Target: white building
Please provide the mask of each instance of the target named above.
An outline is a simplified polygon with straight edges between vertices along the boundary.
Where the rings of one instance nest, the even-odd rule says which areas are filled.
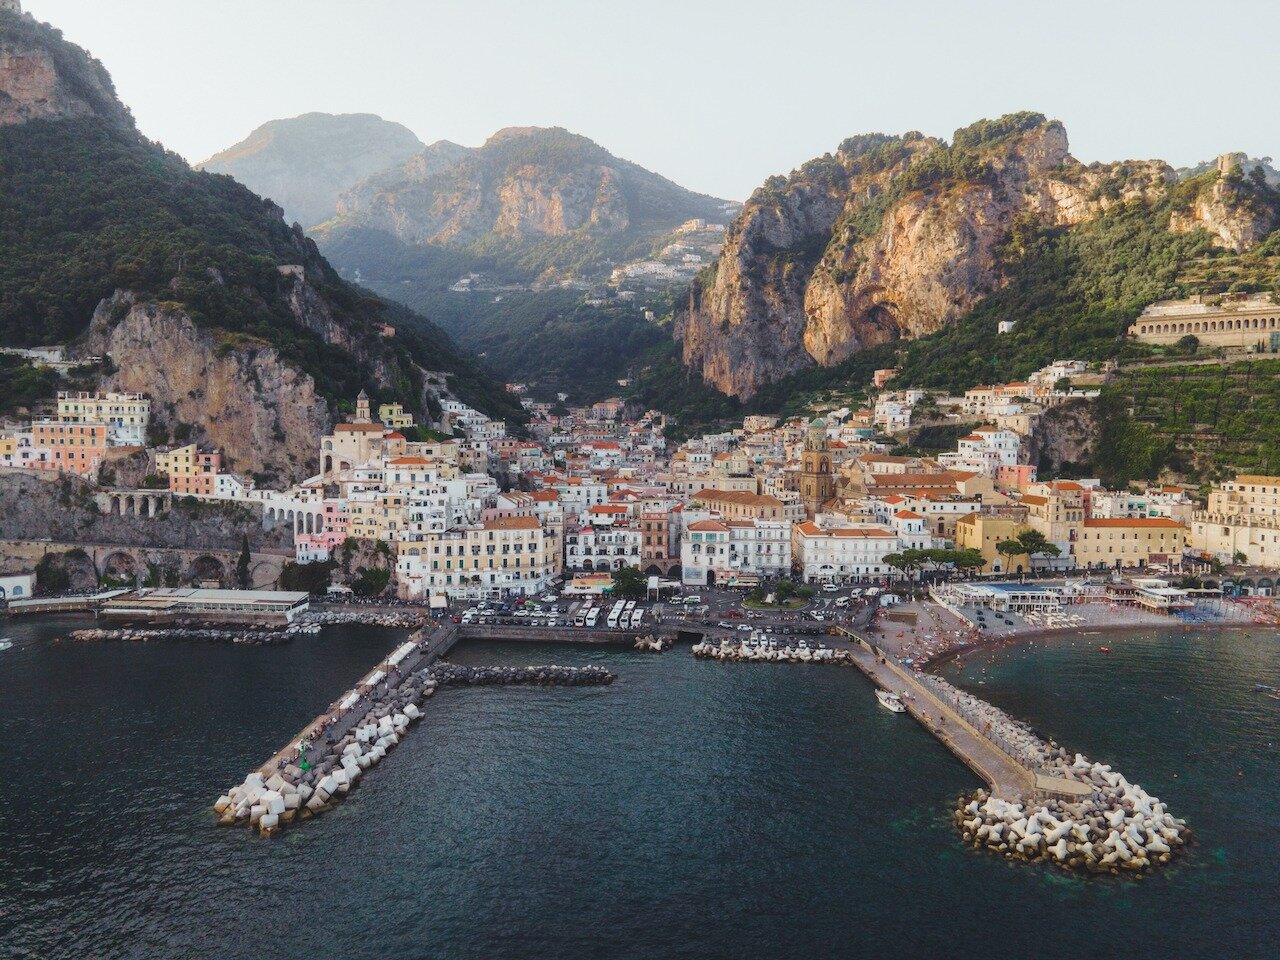
[[[712,517],[689,523],[681,542],[682,581],[687,585],[727,584],[736,579],[785,576],[790,573],[792,558],[791,521],[739,519],[731,520]]]
[[[824,581],[836,581],[893,575],[895,571],[884,563],[884,557],[899,550],[898,535],[891,530],[877,527],[826,528],[813,521],[795,525],[793,532],[793,557],[801,577],[805,582]]]
[[[114,446],[145,446],[151,402],[145,394],[108,392],[104,394],[85,392],[63,392],[58,393],[58,421],[65,423],[106,423],[108,444]]]

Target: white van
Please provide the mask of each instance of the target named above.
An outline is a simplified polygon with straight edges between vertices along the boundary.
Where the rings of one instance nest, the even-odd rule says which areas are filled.
[[[834,601],[834,605],[839,608],[844,608],[848,606],[850,602],[850,598],[846,596],[841,596]]]
[[[700,595],[691,595],[685,597],[683,601],[684,605],[691,605],[700,604],[702,601]]]

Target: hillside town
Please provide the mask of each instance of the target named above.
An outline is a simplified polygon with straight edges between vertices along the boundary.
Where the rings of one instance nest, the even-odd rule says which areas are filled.
[[[520,436],[461,401],[447,400],[428,434],[401,405],[356,397],[353,414],[315,441],[319,473],[287,489],[270,489],[228,469],[221,452],[194,444],[148,448],[149,399],[143,394],[64,392],[53,414],[0,434],[0,469],[67,473],[110,487],[115,461],[144,454],[147,461],[145,491],[248,506],[266,529],[291,532],[296,565],[326,564],[343,547],[371,546],[394,561],[384,592],[406,601],[470,601],[535,596],[557,585],[577,596],[607,593],[620,569],[632,568],[652,584],[753,589],[785,578],[811,585],[888,581],[926,571],[1011,576],[1086,570],[1202,572],[1228,565],[1280,569],[1280,477],[1241,476],[1215,486],[1202,501],[1199,490],[1178,484],[1108,490],[1096,479],[1039,478],[1026,445],[1036,419],[1057,404],[1097,396],[1084,363],[1059,360],[1021,382],[977,387],[953,398],[891,388],[894,370],[878,371],[873,406],[863,409],[838,408],[810,418],[745,417],[738,427],[669,444],[661,411],[632,412],[620,397],[577,408],[532,400],[521,383],[508,385],[532,418]],[[928,422],[981,422],[956,440],[954,450],[931,455],[901,453],[899,435],[927,407]]]

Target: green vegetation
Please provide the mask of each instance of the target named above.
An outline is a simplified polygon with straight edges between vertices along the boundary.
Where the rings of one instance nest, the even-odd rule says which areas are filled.
[[[52,554],[46,554],[40,559],[35,568],[37,591],[46,594],[58,594],[70,590],[70,578],[68,573],[59,561],[58,555]]]
[[[645,596],[647,587],[647,577],[636,567],[624,566],[613,573],[611,592],[613,596],[624,598],[641,598]]]
[[[361,566],[356,570],[356,576],[351,583],[351,588],[354,594],[361,597],[373,597],[382,595],[386,590],[390,581],[391,569],[377,569]]]
[[[1268,474],[1280,472],[1280,360],[1259,360],[1223,364],[1168,366],[1124,370],[1102,392],[1097,408],[1100,431],[1092,468],[1114,485],[1123,485],[1132,480],[1155,480],[1164,469],[1207,483],[1239,472]]]
[[[330,583],[330,574],[338,565],[332,561],[328,561],[300,564],[290,561],[284,565],[281,573],[280,588],[287,591],[303,591],[313,594],[321,595],[325,593]]]
[[[352,356],[381,357],[393,383],[379,398],[400,400],[410,410],[422,412],[420,368],[456,371],[454,386],[467,401],[495,413],[510,412],[510,402],[440,331],[397,307],[344,283],[305,237],[286,226],[278,209],[227,177],[194,172],[180,158],[119,125],[99,119],[38,121],[0,129],[0,221],[8,226],[0,235],[0,344],[28,346],[64,342],[83,333],[97,304],[117,290],[129,290],[141,298],[180,305],[198,325],[220,330],[225,349],[267,344],[315,378],[319,391],[333,403],[375,384],[371,365]],[[300,324],[289,305],[293,279],[280,274],[280,265],[302,265],[327,310],[350,338],[351,351],[333,345]],[[394,338],[381,337],[382,324],[406,328]],[[110,319],[122,320],[128,308],[120,303]]]
[[[13,414],[20,408],[29,408],[39,401],[53,396],[60,388],[60,379],[55,371],[47,367],[37,366],[25,358],[7,354],[0,354],[0,414]]]
[[[537,384],[537,395],[549,397],[558,391],[570,394],[573,402],[592,402],[621,393],[617,381],[628,377],[636,358],[670,342],[670,329],[644,319],[646,308],[661,316],[670,311],[669,298],[656,295],[643,303],[612,300],[601,306],[586,305],[581,291],[482,293],[458,294],[446,290],[413,295],[411,305],[426,315],[469,350],[481,356],[490,369],[507,381],[525,381]]]

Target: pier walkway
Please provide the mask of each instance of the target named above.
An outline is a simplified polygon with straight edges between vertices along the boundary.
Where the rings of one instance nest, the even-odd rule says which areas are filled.
[[[385,660],[370,670],[356,687],[344,693],[321,714],[312,720],[281,749],[259,768],[265,779],[277,772],[281,763],[295,763],[299,757],[298,744],[304,738],[316,743],[323,737],[339,740],[365,720],[380,693],[396,689],[405,677],[426,666],[447,653],[459,639],[458,625],[450,623],[434,627],[425,627],[411,635],[408,641],[417,644],[393,669]],[[371,686],[366,682],[378,672],[385,674],[381,680]],[[333,725],[325,733],[325,727],[332,721]],[[344,707],[354,697],[355,701]]]
[[[838,628],[841,635],[849,639],[855,663],[879,687],[899,694],[907,711],[988,784],[993,794],[1011,800],[1033,794],[1038,786],[1035,774],[1017,762],[908,671],[884,656],[878,657],[870,643],[849,630]]]

